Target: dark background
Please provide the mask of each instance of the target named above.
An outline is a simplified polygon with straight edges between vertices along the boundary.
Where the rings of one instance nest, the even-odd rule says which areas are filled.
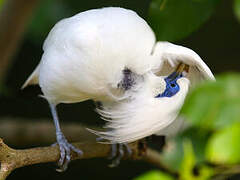
[[[51,28],[57,21],[65,17],[68,17],[82,11],[95,8],[111,6],[118,6],[128,8],[136,11],[139,15],[147,20],[148,8],[150,1],[144,0],[106,0],[102,1],[90,0],[84,2],[71,0],[67,1],[61,0],[55,0],[55,4],[49,1],[42,1],[28,26],[25,35],[17,52],[14,57],[14,62],[9,71],[6,80],[5,87],[8,92],[0,96],[0,117],[19,117],[31,120],[43,118],[51,118],[47,102],[43,99],[36,96],[41,93],[39,87],[29,87],[21,92],[20,87],[39,62],[42,54],[42,46],[44,39]],[[184,40],[175,43],[191,48],[198,53],[211,68],[215,74],[231,71],[235,71],[239,72],[240,62],[239,48],[240,36],[240,24],[234,16],[232,8],[232,1],[224,0],[219,5],[214,13],[207,23],[206,23],[197,31]],[[58,173],[53,169],[57,166],[53,164],[36,165],[18,169],[9,176],[8,180],[21,178],[30,179],[83,179],[123,179],[125,180],[130,179],[146,171],[155,168],[147,163],[136,161],[123,161],[118,168],[107,168],[109,161],[102,159],[93,159],[91,160],[81,160],[72,162],[68,170],[62,174]],[[92,125],[99,125],[103,124],[94,110],[94,104],[90,101],[74,104],[62,104],[58,106],[60,119],[65,122],[81,122]],[[48,17],[48,21],[45,19],[40,17]]]

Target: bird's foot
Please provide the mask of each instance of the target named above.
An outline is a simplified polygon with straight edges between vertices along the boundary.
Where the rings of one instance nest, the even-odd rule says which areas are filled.
[[[58,132],[60,133],[57,133],[57,144],[59,145],[60,153],[60,160],[59,158],[58,164],[59,168],[55,170],[59,171],[57,172],[62,172],[66,170],[70,161],[71,161],[71,151],[73,151],[77,153],[78,155],[82,155],[83,153],[82,151],[71,144],[69,143],[65,137],[62,132]]]
[[[111,167],[117,167],[120,163],[121,159],[123,158],[125,154],[130,157],[132,155],[132,151],[128,144],[126,143],[117,143],[115,144],[111,144],[111,153],[108,157],[108,159],[112,160],[112,163],[108,166]],[[99,137],[95,139],[97,140],[95,141],[100,142],[104,142],[104,139],[100,137]]]
[[[111,167],[115,167],[119,165],[121,160],[124,156],[126,154],[127,156],[131,156],[132,155],[132,151],[130,147],[125,143],[121,143],[123,144],[112,144],[111,147],[112,145],[111,153],[108,158],[112,160],[112,163],[108,166]]]

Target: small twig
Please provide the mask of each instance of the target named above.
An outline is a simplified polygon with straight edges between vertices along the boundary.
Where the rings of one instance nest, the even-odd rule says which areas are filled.
[[[236,165],[236,164],[234,165],[215,165],[217,166],[213,168],[214,170],[215,177],[213,178],[214,180],[227,179],[227,177],[229,177],[233,175],[240,174],[240,165]]]

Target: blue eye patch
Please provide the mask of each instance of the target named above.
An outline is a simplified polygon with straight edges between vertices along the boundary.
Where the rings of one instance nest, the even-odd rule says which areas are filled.
[[[179,74],[175,72],[173,72],[173,73],[169,75],[169,76],[164,79],[166,83],[166,88],[164,92],[154,97],[156,98],[167,97],[171,97],[175,95],[180,89],[179,85],[177,84],[177,80],[182,77],[183,77],[182,73],[180,74]]]

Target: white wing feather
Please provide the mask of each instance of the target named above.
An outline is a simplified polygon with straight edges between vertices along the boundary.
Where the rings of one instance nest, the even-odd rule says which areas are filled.
[[[199,55],[192,50],[188,48],[170,43],[168,42],[157,42],[154,49],[153,54],[154,59],[153,66],[153,71],[157,72],[157,74],[162,75],[167,75],[171,72],[175,70],[176,66],[181,62],[189,65],[190,66],[188,75],[187,76],[191,82],[191,84],[194,84],[204,79],[207,80],[215,80],[214,76],[209,68],[204,62]]]

